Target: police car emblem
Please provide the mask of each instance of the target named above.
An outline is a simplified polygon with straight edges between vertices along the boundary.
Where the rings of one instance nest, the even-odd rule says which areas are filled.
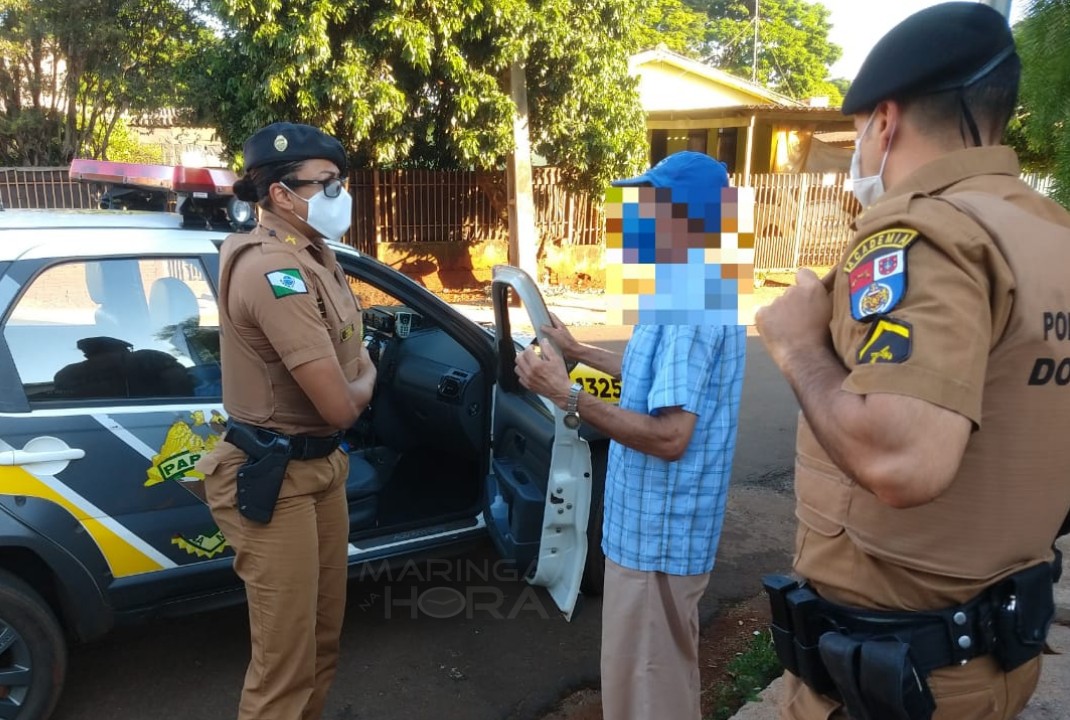
[[[918,231],[897,228],[879,232],[864,239],[849,255],[844,264],[844,270],[848,275],[852,318],[859,321],[868,321],[893,309],[901,300],[907,289],[907,277],[906,252],[909,246],[918,235]]]
[[[282,152],[286,150],[288,146],[288,142],[285,136],[280,134],[276,136],[273,143],[274,147],[278,152]]]

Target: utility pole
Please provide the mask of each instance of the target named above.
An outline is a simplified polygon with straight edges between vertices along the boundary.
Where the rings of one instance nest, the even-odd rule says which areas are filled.
[[[521,62],[516,61],[511,65],[509,79],[511,96],[516,106],[516,113],[513,124],[514,150],[510,155],[506,164],[507,180],[509,233],[509,264],[519,267],[534,279],[538,280],[537,253],[538,241],[533,196],[528,107],[525,70]]]
[[[760,0],[755,0],[754,19],[754,41],[752,61],[752,82],[756,84],[757,78],[757,62],[759,35],[759,8]]]
[[[1009,22],[1011,17],[1011,10],[1012,0],[983,0],[984,3],[999,11]]]

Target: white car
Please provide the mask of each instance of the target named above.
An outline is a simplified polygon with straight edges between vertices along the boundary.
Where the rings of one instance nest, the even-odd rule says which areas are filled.
[[[0,211],[0,710],[0,717],[37,720],[48,717],[63,687],[68,643],[98,638],[122,621],[209,609],[245,599],[240,582],[232,572],[232,552],[205,505],[195,461],[219,441],[227,419],[221,403],[217,298],[218,249],[233,219],[252,215],[229,197],[218,176],[184,173],[179,212],[79,211]],[[372,407],[346,435],[352,470],[347,484],[351,526],[349,561],[353,575],[367,562],[450,548],[490,534],[502,555],[516,561],[532,583],[545,586],[567,618],[581,589],[597,593],[601,589],[601,499],[607,440],[565,428],[562,414],[519,386],[513,367],[518,346],[509,335],[507,294],[518,293],[537,328],[549,320],[536,285],[516,268],[498,268],[493,282],[496,330],[481,327],[402,274],[344,245],[333,247],[365,309],[365,341],[379,370]],[[97,163],[92,179],[121,183],[111,195],[113,207],[122,203],[122,192],[154,192],[134,173]]]

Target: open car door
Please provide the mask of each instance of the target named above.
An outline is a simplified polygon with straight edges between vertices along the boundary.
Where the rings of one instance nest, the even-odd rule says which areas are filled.
[[[509,307],[511,293],[518,298],[540,346],[553,345],[540,329],[552,322],[536,283],[524,271],[507,265],[494,268],[492,294],[494,307],[498,381],[495,388],[491,472],[487,479],[485,517],[490,534],[502,555],[532,569],[527,578],[532,584],[546,587],[559,609],[570,619],[578,597],[587,551],[587,528],[592,488],[591,457],[587,441],[563,424],[564,412],[521,386],[514,371],[518,348],[512,334]]]

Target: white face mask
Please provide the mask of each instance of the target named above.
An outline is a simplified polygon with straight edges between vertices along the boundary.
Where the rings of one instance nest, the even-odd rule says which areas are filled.
[[[308,212],[306,223],[324,238],[330,240],[338,240],[350,228],[352,213],[352,199],[348,192],[343,188],[338,196],[333,198],[327,197],[322,190],[311,198],[306,199],[298,195],[283,184],[293,195],[303,200],[308,204]]]
[[[852,182],[852,192],[864,208],[868,208],[876,202],[885,192],[882,177],[884,169],[891,147],[891,140],[883,156],[880,168],[876,175],[861,177],[861,159],[859,150],[861,142],[872,124],[875,114],[874,110],[861,134],[856,140],[850,168],[850,175]],[[894,137],[894,129],[891,137]]]

